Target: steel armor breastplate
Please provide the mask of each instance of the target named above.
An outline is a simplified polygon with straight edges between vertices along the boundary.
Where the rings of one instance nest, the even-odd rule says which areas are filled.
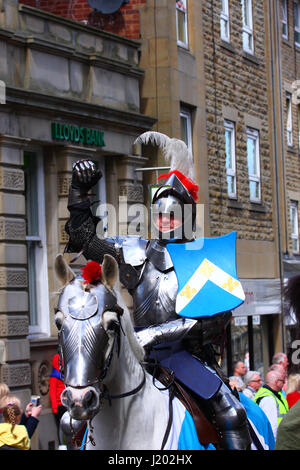
[[[135,326],[146,326],[159,324],[178,317],[175,312],[175,303],[178,287],[177,277],[173,268],[166,272],[161,272],[153,265],[151,261],[147,259],[143,268],[140,281],[133,294],[133,308],[134,322]]]

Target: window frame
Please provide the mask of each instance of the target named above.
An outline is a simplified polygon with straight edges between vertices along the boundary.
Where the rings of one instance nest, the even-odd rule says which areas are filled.
[[[292,94],[288,92],[286,92],[286,141],[288,146],[291,147],[293,146],[293,129],[292,108]]]
[[[285,38],[283,39],[288,40],[289,36],[288,27],[288,4],[287,0],[281,0],[281,2],[282,10],[281,8],[282,14],[281,22],[282,24],[282,38]],[[286,29],[286,33],[284,33],[284,28]]]
[[[184,48],[188,49],[189,45],[188,28],[188,0],[181,0],[185,5],[186,12],[179,8],[176,0],[176,29],[177,45]],[[179,39],[178,36],[179,32],[178,31],[178,11],[180,11],[185,14],[184,15],[184,33],[185,39],[184,37],[184,42]]]
[[[230,42],[230,24],[229,5],[229,0],[221,0],[221,4],[220,23],[220,36],[223,41]],[[222,21],[226,24],[227,28],[225,26],[224,30],[228,29],[227,30],[228,32],[228,36],[225,35],[224,37],[222,34]],[[225,8],[223,11],[223,4],[225,4]]]
[[[300,104],[298,104],[297,107],[297,112],[298,128],[298,150],[300,150]]]
[[[296,46],[300,48],[300,3],[299,0],[297,1],[299,2],[294,2],[294,41]],[[299,36],[299,43],[296,39],[296,34],[298,34]],[[297,18],[297,26],[296,23],[296,16]]]
[[[254,38],[253,21],[253,17],[252,0],[241,0],[242,10],[243,25],[242,34],[242,38],[243,50],[248,53],[252,55],[254,54]],[[247,34],[251,39],[251,48],[245,47],[244,40],[244,35]],[[245,16],[244,12],[245,12],[247,8],[250,25],[245,24]]]
[[[36,159],[36,181],[37,185],[36,190],[37,198],[36,203],[38,226],[38,234],[30,235],[26,234],[26,240],[29,254],[29,245],[34,246],[34,264],[33,269],[35,276],[34,280],[35,284],[34,294],[30,289],[30,283],[28,288],[29,302],[29,339],[33,337],[50,336],[49,301],[49,289],[48,274],[47,251],[46,220],[45,195],[44,174],[44,168],[43,155],[41,149],[29,148],[24,153],[34,154]],[[36,324],[32,324],[31,310],[32,300],[32,295],[35,295],[34,299],[36,312]],[[28,283],[34,282],[31,278],[29,264],[30,260],[28,255],[27,263],[28,269]],[[28,207],[26,204],[26,217],[28,217]]]
[[[298,207],[298,201],[290,200],[290,216],[291,230],[292,250],[293,253],[299,253],[299,228]],[[296,240],[296,250],[294,250],[293,245],[293,240]],[[293,231],[294,227],[297,228],[295,232]],[[293,213],[295,213],[295,219],[294,221]]]
[[[236,147],[235,126],[235,122],[225,119],[224,122],[225,147],[225,164],[226,172],[227,188],[227,192],[228,198],[233,199],[237,199],[237,188],[236,165]],[[232,163],[231,168],[227,167],[226,141],[226,131],[229,130],[231,135],[230,136],[231,155],[232,159]],[[234,192],[232,193],[228,191],[228,177],[232,177],[234,182]]]
[[[187,142],[185,142],[191,154],[193,155],[193,148],[192,129],[192,112],[184,108],[181,108],[180,111],[180,121],[182,118],[186,119],[187,124],[186,129],[187,127]],[[182,140],[184,140],[182,137],[181,135]]]
[[[246,129],[247,158],[248,172],[249,190],[250,202],[257,203],[261,204],[261,182],[260,159],[260,135],[259,130],[248,127]],[[249,172],[248,148],[248,147],[248,138],[255,139],[255,159],[256,163],[255,167],[257,168],[257,174],[253,174]],[[258,183],[259,191],[259,197],[251,197],[250,181]]]

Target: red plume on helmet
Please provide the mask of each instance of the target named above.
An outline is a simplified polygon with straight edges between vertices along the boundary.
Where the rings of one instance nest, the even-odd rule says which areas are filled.
[[[94,261],[90,261],[82,268],[81,269],[82,273],[82,277],[85,279],[84,284],[94,284],[100,282],[101,280],[102,269],[100,264]]]
[[[169,178],[174,173],[177,177],[185,187],[192,197],[193,197],[194,201],[198,201],[198,185],[195,183],[189,178],[185,176],[180,172],[178,170],[174,170],[166,174],[160,175],[157,179],[165,178],[165,179]]]

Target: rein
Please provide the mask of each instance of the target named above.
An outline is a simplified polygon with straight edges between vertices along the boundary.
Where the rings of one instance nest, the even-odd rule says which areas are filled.
[[[104,387],[105,387],[103,391],[103,398],[108,400],[111,407],[111,400],[124,398],[135,394],[139,392],[144,386],[146,381],[146,375],[144,370],[142,367],[143,371],[143,377],[142,381],[137,387],[130,391],[122,394],[115,395],[111,395],[108,391],[108,390],[105,385]],[[103,372],[100,377],[100,380],[104,378],[106,378],[105,377],[110,365],[113,353],[114,347],[116,340],[118,343],[118,355],[119,357],[120,349],[120,338],[118,333],[117,338],[114,339],[114,344],[107,359],[104,367]],[[125,333],[122,327],[122,325],[120,321],[120,317],[123,312],[120,314],[120,311],[114,310],[118,315],[119,317],[119,322],[118,324],[124,336],[125,336]]]
[[[115,399],[119,399],[134,395],[140,391],[144,386],[146,381],[146,375],[144,369],[143,370],[143,377],[142,381],[137,387],[130,391],[122,394],[114,395],[109,394],[108,389],[107,390],[106,386],[103,392],[103,398],[107,399],[109,401],[110,407],[111,405],[111,400]]]

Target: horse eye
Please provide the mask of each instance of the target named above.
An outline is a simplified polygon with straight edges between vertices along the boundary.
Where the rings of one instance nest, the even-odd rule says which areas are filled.
[[[64,316],[62,312],[58,311],[55,316],[55,323],[58,330],[59,331],[61,330],[64,319]]]
[[[107,331],[110,331],[115,332],[119,330],[120,328],[120,323],[116,320],[113,319],[109,321],[107,325]]]

